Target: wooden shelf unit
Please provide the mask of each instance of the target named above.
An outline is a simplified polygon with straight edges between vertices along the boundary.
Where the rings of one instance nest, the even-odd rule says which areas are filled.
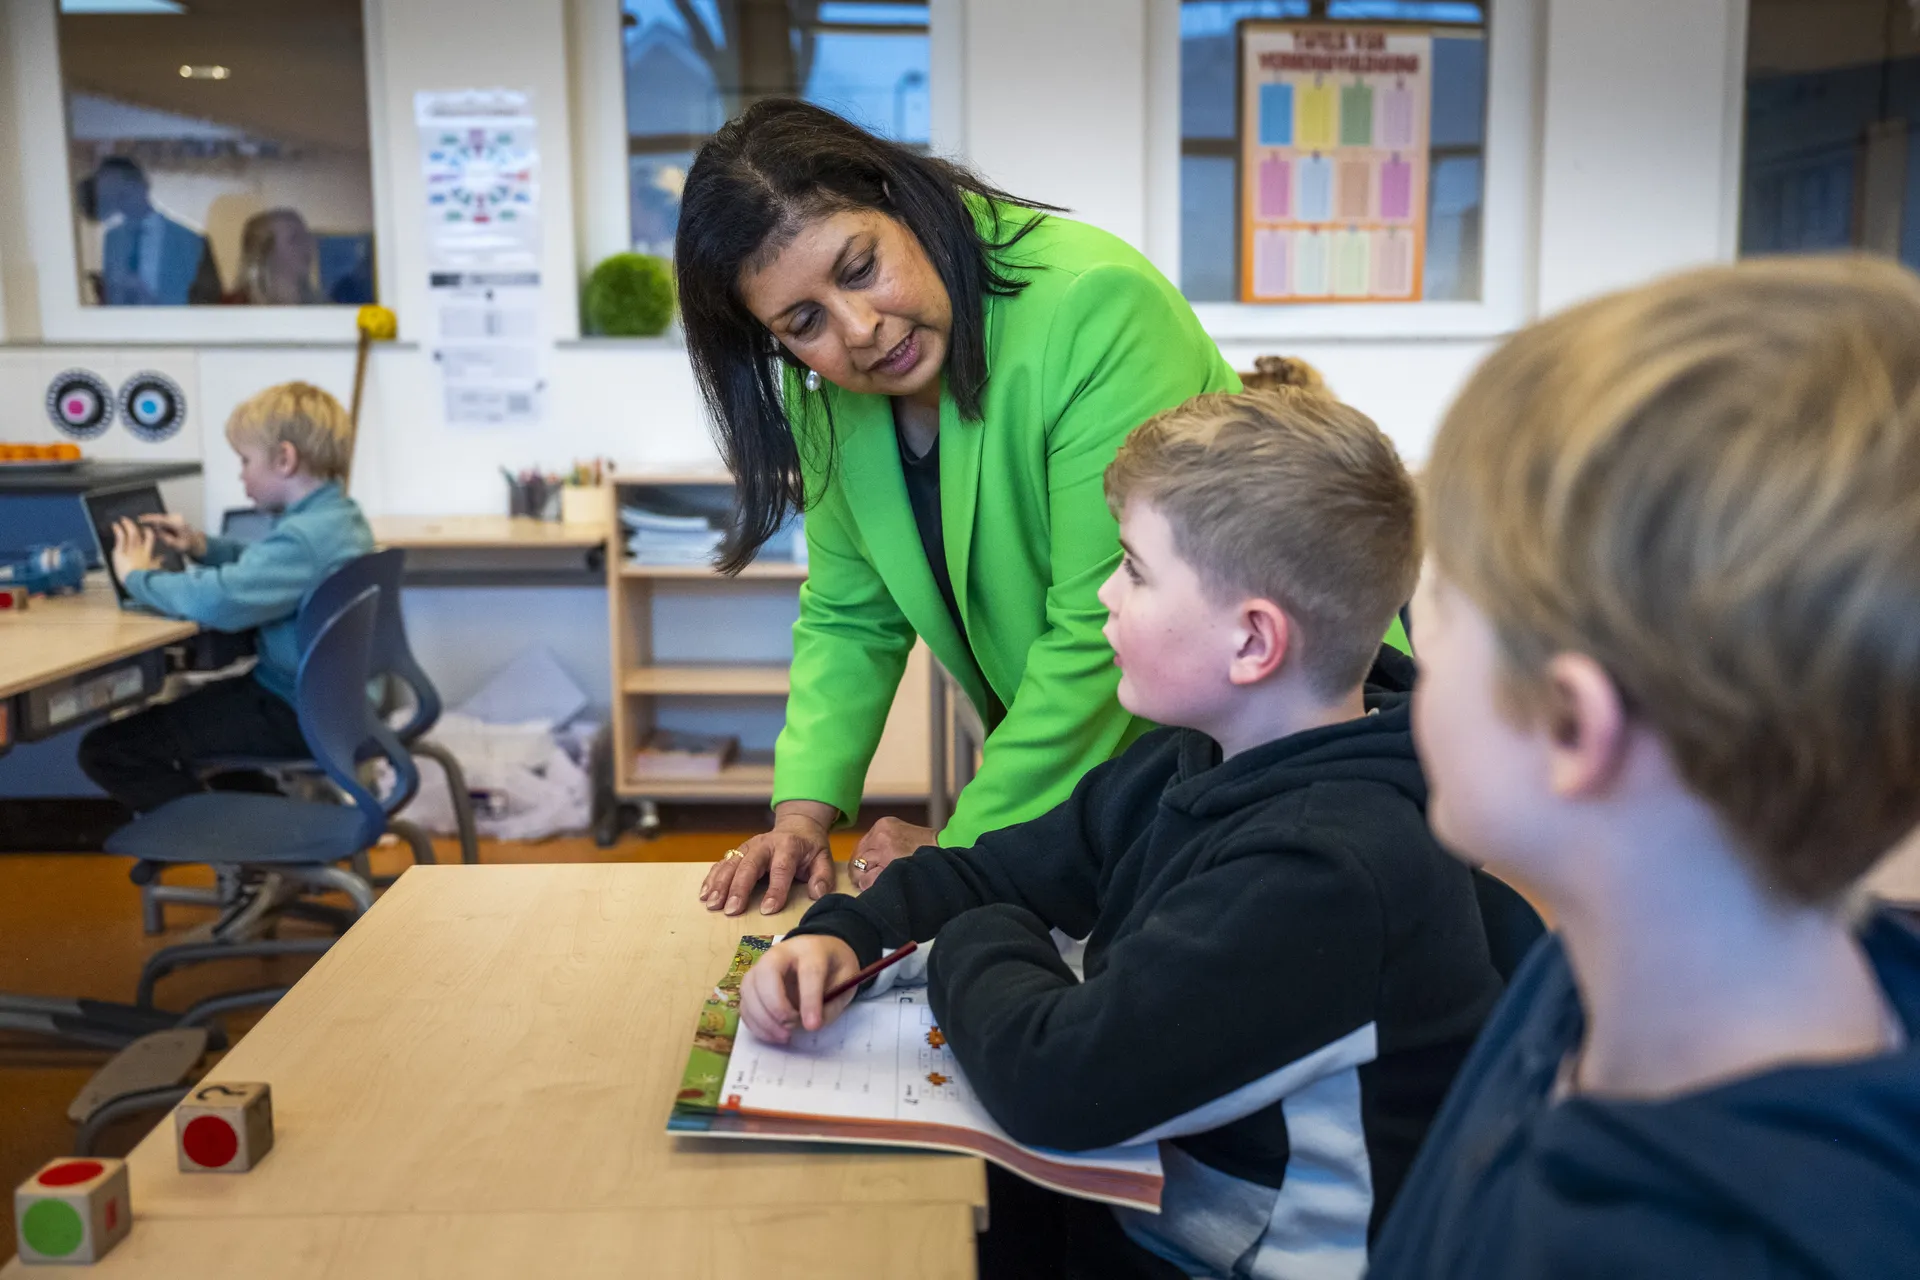
[[[635,752],[656,724],[660,699],[712,698],[737,705],[744,700],[778,707],[789,691],[789,665],[784,655],[748,662],[673,662],[655,655],[655,612],[692,592],[766,596],[771,592],[797,591],[807,567],[784,559],[763,558],[731,578],[701,565],[640,565],[627,558],[627,534],[616,518],[619,504],[630,504],[647,491],[703,490],[706,499],[723,498],[733,482],[723,474],[643,473],[614,476],[615,517],[606,554],[614,688],[613,728],[617,791],[623,798],[709,802],[770,801],[773,785],[771,753],[743,751],[741,758],[710,777],[644,777],[634,771]],[[916,801],[928,798],[930,775],[930,694],[934,672],[925,646],[915,645],[867,779],[865,794],[869,800]]]

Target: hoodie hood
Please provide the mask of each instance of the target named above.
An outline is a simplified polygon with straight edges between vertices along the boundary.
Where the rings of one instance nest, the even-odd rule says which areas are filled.
[[[1538,1137],[1543,1174],[1562,1195],[1589,1203],[1634,1199],[1667,1205],[1694,1222],[1741,1223],[1741,1232],[1767,1236],[1781,1254],[1797,1259],[1807,1274],[1857,1280],[1920,1271],[1920,933],[1884,912],[1869,919],[1861,940],[1906,1035],[1903,1048],[1859,1062],[1782,1068],[1661,1103],[1627,1103],[1572,1099],[1544,1115]],[[1577,1039],[1581,1023],[1576,1013],[1569,1028]]]
[[[1177,767],[1162,797],[1163,804],[1198,818],[1212,818],[1287,792],[1327,782],[1369,782],[1391,786],[1423,809],[1427,792],[1411,737],[1410,695],[1370,686],[1365,690],[1368,715],[1270,741],[1222,762],[1220,745],[1205,734],[1192,730],[1180,730]]]

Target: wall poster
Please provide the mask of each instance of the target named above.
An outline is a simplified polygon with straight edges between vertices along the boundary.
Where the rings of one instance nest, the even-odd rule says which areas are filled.
[[[1426,30],[1369,25],[1247,20],[1239,23],[1238,210],[1239,297],[1249,303],[1412,301],[1421,299],[1426,232],[1432,39]]]

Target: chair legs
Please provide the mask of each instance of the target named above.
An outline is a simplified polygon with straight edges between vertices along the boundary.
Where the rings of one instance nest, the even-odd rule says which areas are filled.
[[[462,862],[469,865],[478,864],[477,830],[475,817],[463,770],[455,756],[442,745],[426,739],[420,739],[408,745],[412,754],[434,760],[441,766],[446,778],[460,842]]]

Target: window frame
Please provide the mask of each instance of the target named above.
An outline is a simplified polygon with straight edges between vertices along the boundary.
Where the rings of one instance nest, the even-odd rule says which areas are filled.
[[[605,256],[631,250],[629,143],[625,106],[625,71],[620,38],[621,0],[567,0],[569,71],[573,94],[576,245],[582,279]],[[929,145],[936,154],[963,155],[964,0],[929,0]]]
[[[68,124],[59,56],[57,5],[50,3],[16,5],[11,15],[14,48],[11,53],[22,174],[59,174],[63,181],[24,183],[25,239],[35,265],[41,343],[137,343],[173,346],[354,343],[356,306],[327,304],[296,307],[220,306],[115,307],[86,305],[80,300],[78,247],[73,202],[75,179],[68,166]],[[392,248],[395,243],[388,174],[387,117],[381,83],[379,0],[364,0],[362,7],[369,119],[369,152],[377,296],[390,308],[399,291]]]
[[[1478,302],[1258,303],[1192,302],[1193,309],[1210,335],[1221,343],[1272,342],[1335,339],[1372,340],[1481,339],[1511,332],[1529,319],[1538,221],[1536,185],[1545,0],[1493,0],[1484,38],[1488,41],[1488,93],[1481,237],[1482,291]],[[1180,0],[1147,0],[1146,137],[1146,254],[1174,282],[1180,279],[1181,203]]]

